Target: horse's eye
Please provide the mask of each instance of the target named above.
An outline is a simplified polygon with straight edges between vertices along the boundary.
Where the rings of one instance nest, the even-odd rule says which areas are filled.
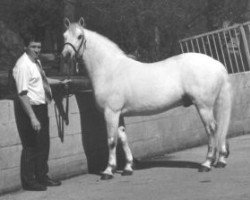
[[[84,36],[80,35],[78,36],[78,40],[82,39],[82,37]]]

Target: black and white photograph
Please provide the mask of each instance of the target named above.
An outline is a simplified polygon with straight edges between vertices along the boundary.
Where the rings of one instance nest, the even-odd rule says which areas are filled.
[[[0,200],[172,200],[250,200],[250,163],[249,159],[250,141],[250,0],[0,0]]]

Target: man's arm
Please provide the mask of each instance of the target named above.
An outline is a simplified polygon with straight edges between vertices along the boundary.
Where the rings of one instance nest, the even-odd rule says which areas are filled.
[[[51,85],[61,84],[61,81],[57,79],[49,78],[47,76],[48,83]]]
[[[70,82],[72,81],[69,79],[61,80],[50,78],[47,77],[48,82],[50,85],[63,84],[64,84],[64,85],[69,83]]]
[[[41,127],[40,123],[37,118],[33,110],[29,101],[29,99],[27,95],[27,91],[24,91],[19,94],[18,93],[18,97],[24,110],[27,114],[29,117],[31,121],[31,124],[34,130],[39,131],[40,131]]]

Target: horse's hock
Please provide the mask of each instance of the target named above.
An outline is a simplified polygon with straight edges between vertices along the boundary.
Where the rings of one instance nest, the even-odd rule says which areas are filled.
[[[58,136],[58,128],[53,102],[49,107],[51,144],[50,156],[49,160],[50,172],[53,177],[64,178],[79,174],[86,173],[88,170],[93,173],[103,170],[107,161],[107,151],[105,129],[105,124],[102,115],[96,109],[92,93],[83,91],[71,96],[69,100],[69,125],[64,127],[64,142],[62,143]],[[126,118],[125,121],[129,142],[135,158],[141,158],[178,150],[202,144],[206,142],[206,136],[204,128],[194,107],[192,106],[188,108],[180,107],[161,114],[148,117],[136,117]],[[1,138],[0,143],[0,193],[12,191],[21,187],[19,174],[20,170],[20,154],[22,149],[16,126],[14,108],[14,103],[10,100],[1,100],[0,125]],[[246,72],[230,75],[234,93],[234,99],[231,122],[229,132],[229,136],[234,136],[248,133],[250,130],[249,122],[250,114],[250,105],[249,101],[250,89],[250,73]],[[65,98],[63,104],[65,105]]]

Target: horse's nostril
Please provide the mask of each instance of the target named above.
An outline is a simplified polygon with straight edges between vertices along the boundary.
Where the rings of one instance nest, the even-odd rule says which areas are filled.
[[[67,53],[65,59],[68,60],[70,59],[70,53]]]
[[[64,50],[61,54],[63,59],[66,60],[70,58],[70,53],[65,51]]]

